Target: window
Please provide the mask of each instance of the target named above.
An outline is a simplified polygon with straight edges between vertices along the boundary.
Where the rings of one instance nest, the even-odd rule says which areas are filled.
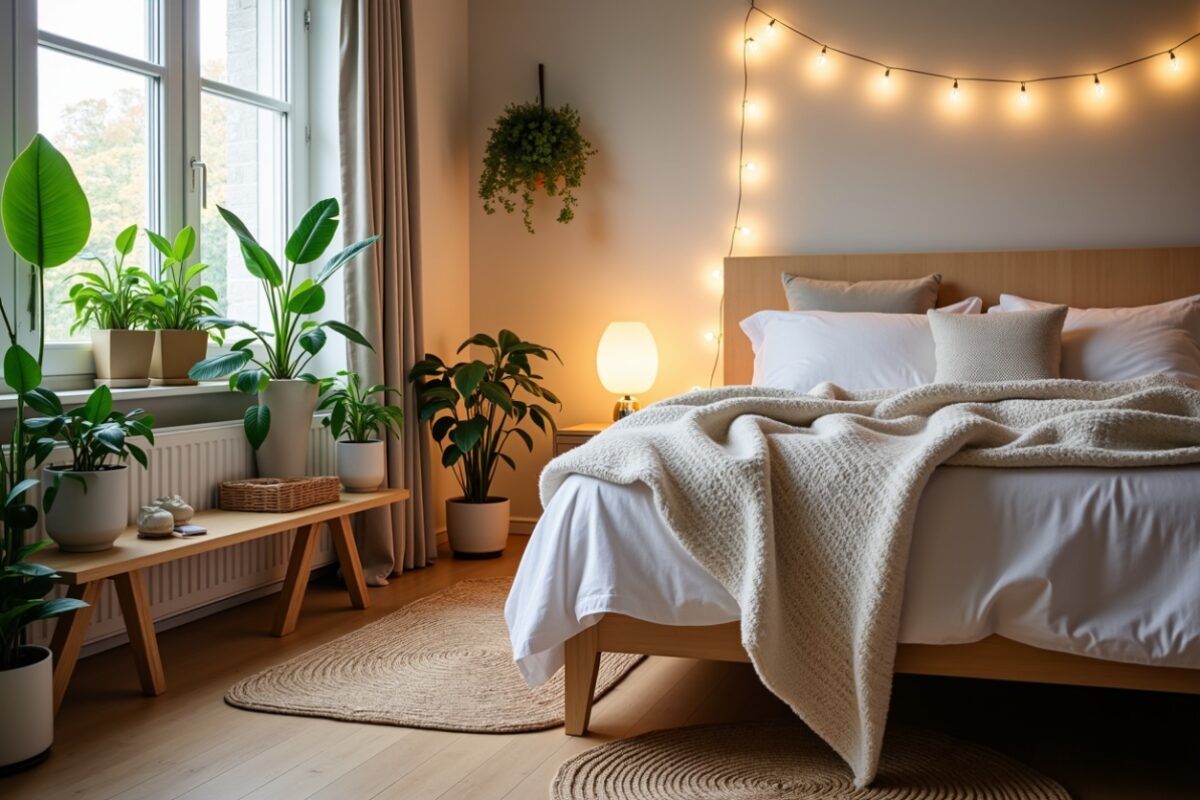
[[[0,141],[0,171],[35,131],[43,131],[70,160],[92,205],[93,229],[88,251],[109,259],[117,232],[133,223],[170,236],[187,224],[198,230],[200,259],[211,266],[205,277],[222,297],[222,313],[257,324],[265,314],[257,284],[246,271],[239,248],[217,211],[218,204],[238,214],[272,252],[282,251],[289,220],[306,207],[305,147],[304,3],[293,0],[0,0],[0,52],[12,50],[12,86],[0,88],[0,118],[15,119],[14,142]],[[47,373],[82,377],[91,371],[88,331],[71,332],[75,312],[66,300],[75,276],[88,262],[78,260],[46,273]],[[15,286],[0,286],[13,308],[27,308],[31,285],[29,276],[18,270]],[[155,272],[159,258],[140,233],[136,251],[126,260]]]

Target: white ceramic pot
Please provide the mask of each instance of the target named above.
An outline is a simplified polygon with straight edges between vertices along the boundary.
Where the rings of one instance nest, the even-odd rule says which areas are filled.
[[[53,742],[54,725],[52,656],[50,650],[41,646],[24,646],[20,648],[21,665],[13,669],[0,670],[0,705],[4,718],[0,728],[0,775],[31,767],[45,758]]]
[[[382,485],[386,477],[386,446],[384,441],[355,442],[340,441],[336,442],[337,474],[344,488],[350,492],[367,492],[376,490]]]
[[[506,546],[509,530],[510,502],[507,498],[491,497],[485,503],[471,503],[460,497],[447,500],[447,524],[449,543],[456,557],[467,558],[490,558],[499,557]]]
[[[63,551],[88,552],[108,549],[129,524],[129,470],[127,466],[119,465],[96,471],[80,472],[54,467],[45,467],[42,478],[43,490],[51,485],[56,476],[61,476],[58,493],[50,512],[45,515],[45,526],[47,534]]]
[[[259,405],[266,405],[270,411],[270,428],[266,439],[256,453],[256,464],[259,477],[282,478],[302,477],[307,474],[307,460],[311,427],[318,397],[318,385],[299,380],[272,380],[258,398]]]

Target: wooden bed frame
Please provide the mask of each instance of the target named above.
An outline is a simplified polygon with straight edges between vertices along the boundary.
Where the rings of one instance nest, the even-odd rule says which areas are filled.
[[[740,320],[761,309],[787,309],[780,276],[784,272],[828,280],[861,280],[920,277],[935,272],[943,274],[939,304],[951,303],[976,294],[989,306],[997,303],[1001,291],[1036,299],[1085,307],[1138,306],[1200,293],[1200,247],[900,254],[820,255],[726,258],[725,271],[723,372],[725,384],[750,383],[754,352],[738,327]],[[1200,694],[1200,670],[1127,664],[1040,649],[994,635],[975,643],[954,645],[899,645],[895,665],[897,673],[964,677]],[[740,643],[739,623],[695,627],[659,625],[611,613],[565,643],[565,718],[567,735],[585,735],[588,727],[600,657],[605,652],[671,656],[745,662],[749,660]]]

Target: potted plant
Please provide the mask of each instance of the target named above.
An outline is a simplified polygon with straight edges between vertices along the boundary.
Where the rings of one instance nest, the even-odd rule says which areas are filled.
[[[186,261],[194,251],[196,240],[195,230],[189,225],[177,234],[173,242],[154,232],[145,230],[150,242],[164,257],[159,281],[148,275],[142,276],[150,290],[148,301],[148,327],[154,331],[154,342],[149,372],[151,385],[193,385],[198,382],[188,376],[188,370],[205,358],[210,335],[205,321],[216,316],[217,293],[212,286],[201,284],[198,279],[209,266],[202,263],[186,266]],[[212,336],[219,344],[224,338],[215,329]]]
[[[543,432],[555,428],[552,414],[536,400],[562,405],[556,396],[541,384],[542,376],[533,372],[530,357],[546,360],[557,352],[547,347],[522,340],[510,330],[502,330],[496,338],[480,333],[468,339],[457,349],[459,353],[473,345],[488,349],[489,358],[448,364],[436,355],[428,354],[412,368],[409,378],[416,386],[419,419],[431,422],[432,435],[442,452],[442,465],[452,470],[464,496],[447,500],[447,522],[450,545],[456,556],[472,558],[496,557],[502,553],[507,540],[509,524],[509,499],[491,496],[490,489],[500,462],[515,470],[515,461],[505,450],[514,435],[532,452],[533,440],[529,432],[520,427],[527,418]]]
[[[47,648],[25,644],[24,630],[31,623],[77,610],[88,604],[73,598],[46,599],[59,575],[53,570],[30,560],[49,541],[29,541],[28,531],[36,530],[40,510],[26,501],[26,494],[40,482],[27,476],[28,468],[49,454],[45,442],[37,443],[26,428],[25,407],[58,402],[51,390],[40,387],[45,325],[39,325],[39,343],[36,358],[18,343],[18,332],[0,297],[0,321],[10,344],[3,358],[3,380],[16,396],[16,411],[11,440],[0,451],[0,495],[4,500],[0,531],[0,705],[6,721],[0,727],[0,773],[8,773],[36,764],[47,755],[53,742],[54,707],[51,653]],[[0,215],[7,240],[17,256],[33,266],[39,290],[44,286],[44,270],[71,261],[86,244],[92,227],[89,205],[67,160],[39,134],[11,165],[0,199]]]
[[[321,382],[322,395],[317,409],[331,412],[323,421],[336,441],[337,471],[344,489],[353,492],[373,491],[382,485],[386,477],[386,448],[384,439],[379,437],[389,434],[398,437],[403,430],[404,416],[401,407],[386,404],[387,394],[401,395],[400,390],[386,385],[373,385],[363,390],[359,374],[341,370],[337,375],[341,380],[326,379]],[[379,395],[379,401],[372,400],[372,395]]]
[[[146,453],[128,439],[140,435],[153,445],[153,417],[138,409],[126,414],[114,410],[111,389],[102,385],[93,391],[84,405],[66,412],[56,400],[43,405],[52,415],[26,420],[26,428],[39,436],[37,447],[46,447],[47,456],[56,439],[65,443],[72,453],[69,465],[45,467],[43,474],[43,496],[46,507],[45,527],[48,535],[65,551],[88,552],[108,549],[129,523],[129,471],[124,462],[130,455],[143,466],[147,466]]]
[[[247,270],[262,283],[272,320],[268,331],[247,322],[229,319],[205,318],[202,323],[223,330],[240,327],[250,336],[233,343],[230,351],[202,361],[188,372],[194,380],[209,380],[229,376],[230,388],[258,396],[258,404],[247,409],[244,419],[246,435],[255,452],[260,477],[289,477],[305,474],[310,429],[318,397],[318,379],[304,369],[326,343],[326,329],[335,331],[357,345],[372,347],[362,334],[340,321],[312,319],[325,306],[325,283],[354,257],[378,240],[378,235],[352,244],[328,260],[312,278],[302,278],[298,267],[320,259],[335,236],[339,223],[339,203],[333,198],[318,201],[305,214],[285,245],[286,266],[282,270],[274,258],[260,245],[242,221],[227,208],[217,209],[239,240]]]
[[[486,213],[494,214],[498,205],[508,213],[515,211],[514,195],[521,200],[524,224],[529,233],[534,233],[531,215],[535,192],[542,188],[549,197],[561,197],[561,206],[557,219],[564,224],[572,221],[577,200],[573,191],[581,186],[588,157],[597,153],[579,131],[580,119],[578,112],[568,104],[558,108],[547,108],[541,103],[510,104],[490,130],[478,192]]]
[[[132,251],[137,237],[137,225],[132,225],[117,234],[114,244],[114,255],[110,264],[91,252],[81,256],[98,264],[99,272],[78,272],[76,283],[71,288],[69,296],[76,312],[76,320],[71,329],[72,333],[90,327],[96,374],[96,384],[120,387],[138,387],[148,385],[150,364],[154,342],[154,333],[136,328],[147,322],[149,309],[147,288],[142,281],[143,271],[125,265],[125,259]]]

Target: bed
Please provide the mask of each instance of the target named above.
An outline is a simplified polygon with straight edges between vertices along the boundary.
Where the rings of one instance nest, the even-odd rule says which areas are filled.
[[[1200,524],[1200,466],[1119,470],[1012,470],[997,483],[980,474],[999,471],[942,467],[922,497],[910,561],[895,672],[1200,693]],[[566,664],[566,733],[579,736],[587,731],[599,655],[611,651],[746,662],[735,603],[683,552],[672,552],[670,531],[654,530],[653,508],[636,489],[573,476],[541,521],[524,559],[508,612],[518,664],[533,682]],[[724,383],[748,384],[754,360],[749,342],[737,332],[739,321],[757,310],[785,307],[778,274],[787,271],[815,278],[853,280],[917,277],[939,271],[944,277],[938,301],[945,305],[976,294],[991,306],[1003,290],[1082,307],[1145,305],[1200,293],[1200,248],[756,257],[725,260]],[[961,533],[964,514],[988,534],[989,549],[964,547]],[[1059,515],[1021,516],[1019,497],[1027,508],[1056,499]],[[543,587],[526,601],[520,589],[534,584]],[[1081,591],[1054,594],[1067,582]],[[972,498],[966,509],[954,498]]]

